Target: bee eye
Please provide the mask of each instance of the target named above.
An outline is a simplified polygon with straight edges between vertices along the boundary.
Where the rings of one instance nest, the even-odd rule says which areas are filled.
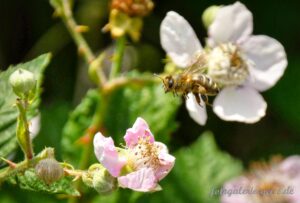
[[[171,88],[173,87],[173,80],[172,79],[168,81],[168,87]]]

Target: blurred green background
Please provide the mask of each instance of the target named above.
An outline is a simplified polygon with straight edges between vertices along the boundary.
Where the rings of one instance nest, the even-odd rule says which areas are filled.
[[[172,136],[170,148],[173,152],[183,146],[187,146],[195,141],[202,132],[209,130],[214,133],[217,144],[221,150],[226,151],[236,158],[242,160],[246,167],[251,160],[268,159],[271,155],[278,154],[286,156],[294,154],[300,154],[300,87],[299,83],[300,73],[300,22],[299,1],[294,0],[286,1],[249,1],[241,1],[253,12],[254,20],[254,34],[264,34],[275,38],[283,44],[287,53],[289,65],[282,79],[271,90],[262,93],[268,104],[267,115],[258,123],[251,125],[222,121],[213,114],[211,109],[208,110],[208,121],[206,126],[202,127],[198,125],[189,117],[184,105],[180,109],[176,118],[180,125],[178,129]],[[13,0],[0,0],[0,69],[4,70],[11,64],[16,64],[33,58],[45,52],[53,52],[53,58],[50,65],[46,70],[41,110],[47,117],[42,117],[42,130],[39,136],[34,140],[36,151],[43,149],[45,145],[55,147],[60,158],[60,147],[61,132],[70,112],[76,105],[86,89],[80,85],[86,82],[80,77],[85,71],[82,59],[78,56],[76,47],[60,19],[53,17],[53,10],[47,0],[29,0],[25,1]],[[155,1],[156,6],[153,13],[145,19],[141,42],[137,44],[127,44],[138,52],[133,66],[143,71],[159,72],[163,70],[162,58],[166,55],[161,48],[159,40],[159,25],[168,10],[174,10],[186,18],[198,34],[199,39],[204,40],[206,36],[206,32],[201,21],[202,12],[209,6],[215,4],[229,4],[235,1],[182,0],[166,0],[162,1]],[[109,46],[112,42],[109,35],[101,33],[101,28],[107,23],[108,9],[107,0],[77,0],[74,5],[74,13],[77,21],[81,24],[88,25],[90,30],[85,36],[94,51],[99,52]],[[48,202],[54,201],[48,196],[6,187],[0,193],[0,202],[40,202],[42,196]]]

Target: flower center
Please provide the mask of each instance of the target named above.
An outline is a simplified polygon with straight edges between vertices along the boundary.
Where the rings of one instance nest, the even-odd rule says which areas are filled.
[[[286,196],[285,196],[283,191],[285,189],[281,183],[275,180],[262,180],[256,185],[256,189],[257,193],[256,195],[252,197],[254,201],[254,202],[261,203],[288,203],[289,201]]]
[[[252,163],[251,167],[253,170],[249,177],[252,181],[250,187],[254,187],[255,191],[256,191],[255,195],[251,195],[251,201],[259,203],[288,203],[289,201],[285,192],[284,191],[288,188],[285,188],[287,184],[285,183],[288,181],[284,174],[280,173],[277,168],[281,161],[281,157],[273,157],[270,163],[262,162],[256,162]]]
[[[138,141],[138,145],[137,143],[133,148],[129,149],[129,156],[131,161],[131,165],[134,170],[137,170],[143,168],[153,168],[154,170],[158,168],[159,166],[159,160],[158,156],[161,149],[161,146],[156,144],[154,141],[154,143],[150,142],[149,137],[140,137]]]
[[[208,66],[208,73],[212,78],[213,80],[221,85],[238,85],[242,84],[249,75],[248,66],[248,62],[244,59],[243,55],[238,46],[231,43],[225,43],[227,44],[222,44],[212,49],[209,55]]]

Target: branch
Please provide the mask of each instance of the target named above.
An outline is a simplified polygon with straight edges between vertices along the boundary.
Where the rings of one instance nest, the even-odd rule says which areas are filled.
[[[91,49],[79,30],[78,29],[79,26],[74,19],[73,14],[71,9],[70,0],[60,0],[58,4],[53,2],[51,3],[54,8],[62,19],[69,32],[77,46],[80,54],[82,54],[85,60],[89,65],[90,66],[93,61],[96,60],[96,56],[93,53]],[[105,75],[100,66],[99,67],[98,73],[99,75],[99,86],[102,86],[107,80]]]

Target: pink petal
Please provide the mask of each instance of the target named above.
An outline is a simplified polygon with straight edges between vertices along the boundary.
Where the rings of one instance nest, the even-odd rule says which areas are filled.
[[[205,103],[204,103],[201,98],[201,106],[198,104],[196,100],[194,95],[192,94],[188,94],[188,98],[186,101],[186,107],[188,111],[191,118],[196,122],[201,125],[205,125],[207,118],[206,108]]]
[[[299,176],[300,178],[300,156],[294,155],[296,156],[291,156],[287,158],[283,161],[280,163],[279,168],[280,170],[291,177]]]
[[[214,45],[221,43],[231,42],[235,42],[239,43],[243,41],[251,35],[253,30],[253,17],[251,12],[240,2],[237,2],[231,5],[222,7],[218,12],[213,22],[210,26],[208,31],[210,39],[210,41],[214,41]]]
[[[147,192],[154,191],[157,185],[157,180],[154,174],[154,171],[150,168],[143,168],[139,170],[128,174],[129,175],[119,177],[118,179],[119,185],[120,187],[127,188],[137,191],[143,192]]]
[[[252,77],[249,81],[250,85],[254,87],[260,91],[264,91],[275,85],[277,81],[281,78],[287,66],[287,59],[285,51],[283,46],[276,40],[270,37],[262,35],[259,35],[251,37],[242,44],[242,48],[246,55],[248,59],[249,59],[253,62],[254,66],[250,68],[250,72]]]
[[[129,128],[126,132],[125,136],[124,137],[126,144],[127,147],[131,147],[135,146],[138,142],[139,138],[145,138],[150,140],[148,141],[152,143],[154,142],[154,138],[152,134],[146,121],[143,119],[139,117],[135,122],[132,128]]]
[[[181,16],[177,13],[173,11],[169,11],[163,20],[160,27],[160,36],[161,44],[163,48],[171,58],[176,65],[180,67],[186,67],[190,65],[193,59],[194,55],[198,52],[202,50],[202,47],[193,29],[189,23]]]
[[[160,153],[158,157],[160,162],[160,167],[156,170],[155,175],[159,181],[160,180],[163,179],[172,169],[175,163],[175,157],[167,153],[163,152],[161,153]]]
[[[226,87],[218,94],[214,101],[213,105],[213,109],[216,114],[222,119],[228,121],[235,121],[247,123],[254,123],[260,120],[265,114],[266,109],[267,105],[263,98],[256,90],[249,87]]]
[[[291,156],[282,161],[279,166],[279,169],[281,173],[286,175],[290,181],[286,183],[286,188],[288,187],[292,189],[293,194],[286,194],[287,197],[291,203],[296,203],[300,202],[300,156],[296,155],[292,156]]]
[[[119,157],[115,147],[114,142],[111,137],[105,137],[99,132],[95,135],[94,140],[94,151],[97,158],[100,163],[108,170],[111,175],[115,177],[119,176],[121,170],[124,165],[125,165],[126,161],[124,158]]]
[[[252,186],[250,185],[249,187],[249,182],[247,178],[243,177],[239,177],[228,182],[224,185],[223,189],[226,189],[227,191],[239,191],[239,189],[245,190],[249,189],[250,190]],[[251,203],[251,201],[248,194],[231,194],[228,192],[227,193],[222,195],[221,198],[221,203]],[[220,192],[215,191],[217,190],[212,189],[210,195],[214,196],[220,194]]]

